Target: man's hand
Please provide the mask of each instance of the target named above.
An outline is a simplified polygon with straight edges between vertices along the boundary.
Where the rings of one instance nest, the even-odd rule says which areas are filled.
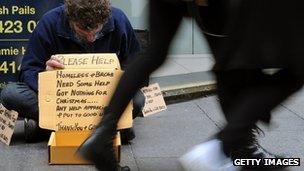
[[[54,55],[52,55],[50,59],[46,62],[46,71],[50,71],[58,69],[63,69],[64,67],[63,63],[58,56]]]
[[[208,6],[208,0],[195,0],[196,4],[199,6]]]

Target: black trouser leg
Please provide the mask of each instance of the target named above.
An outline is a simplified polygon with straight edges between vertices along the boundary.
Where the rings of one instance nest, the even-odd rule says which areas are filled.
[[[237,71],[224,71],[221,73],[222,81],[220,86],[234,86],[233,81],[237,81],[236,83],[240,89],[238,95],[236,95],[232,102],[226,110],[227,121],[228,123],[224,129],[219,134],[219,138],[223,141],[224,147],[224,151],[229,155],[229,149],[236,147],[242,144],[243,140],[247,138],[249,131],[256,122],[263,119],[264,115],[270,113],[270,111],[282,102],[289,96],[301,88],[303,84],[303,78],[298,78],[293,75],[287,70],[283,70],[273,75],[264,75],[261,71],[253,70],[239,70]],[[228,91],[224,87],[223,90]]]
[[[150,0],[150,15],[149,19],[151,34],[151,45],[148,51],[147,56],[140,58],[135,59],[126,69],[122,77],[112,98],[108,107],[109,111],[116,115],[115,119],[119,119],[123,111],[133,96],[143,83],[150,75],[154,71],[163,64],[166,58],[169,46],[173,38],[182,19],[182,15],[179,11],[178,6],[175,6],[170,3],[168,3],[158,0]]]
[[[252,75],[254,73],[249,73],[243,70],[234,70],[236,71],[231,71],[227,73],[220,72],[216,72],[217,82],[217,92],[222,110],[227,121],[228,119],[229,121],[230,115],[229,108],[234,105],[235,101],[242,92],[242,89],[247,87],[249,83],[250,84],[255,84],[253,81],[255,80],[247,80],[249,79],[253,79],[251,78],[256,76]],[[271,115],[269,110],[269,112],[262,115],[260,119],[266,123],[268,123],[270,120]],[[261,75],[257,77],[265,77],[259,72],[255,72]],[[243,80],[239,80],[241,76]],[[238,75],[239,77],[235,76]]]
[[[143,83],[147,80],[151,73],[159,67],[165,61],[169,46],[178,27],[182,19],[182,15],[176,7],[169,3],[158,0],[150,0],[150,18],[149,18],[151,34],[151,46],[148,50],[148,55],[139,59],[138,56],[126,69],[120,80],[111,100],[103,115],[102,120],[92,135],[80,148],[79,152],[87,159],[91,161],[101,170],[117,170],[117,165],[112,148],[113,146],[113,138],[115,134],[117,122],[129,102]]]

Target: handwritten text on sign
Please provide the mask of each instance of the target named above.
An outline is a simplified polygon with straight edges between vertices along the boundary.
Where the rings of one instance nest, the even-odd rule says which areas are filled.
[[[123,72],[120,69],[119,61],[116,54],[104,53],[99,54],[95,53],[90,54],[58,54],[58,55],[64,64],[65,68],[62,70],[43,72],[39,73],[38,87],[39,89],[39,126],[46,129],[51,129],[57,131],[77,131],[92,130],[100,120],[104,107],[107,106],[118,82]],[[117,128],[122,129],[130,128],[132,125],[132,104],[130,103],[123,114],[118,123]]]
[[[81,69],[79,68],[88,69],[95,69],[99,68],[106,69],[120,69],[119,61],[118,60],[115,54],[111,54],[109,53],[107,54],[67,54],[61,55],[63,54],[58,54],[57,56],[65,66],[65,69]]]
[[[70,126],[65,125],[63,121],[67,118],[73,119],[74,118],[99,118],[104,107],[101,103],[99,99],[108,98],[109,85],[113,85],[111,83],[114,76],[114,71],[108,71],[100,72],[102,71],[90,72],[82,71],[83,76],[79,76],[74,77],[74,73],[69,72],[65,71],[57,71],[56,78],[56,110],[58,121],[63,120],[57,124],[59,130],[69,130],[73,129],[80,130],[92,130],[96,126],[92,124],[81,127],[81,126],[77,124]]]
[[[18,117],[18,113],[14,111],[10,111],[5,108],[1,103],[0,105],[0,140],[6,144],[7,145],[9,145],[14,131],[15,125],[16,122]]]
[[[40,127],[61,131],[79,131],[92,130],[99,121],[102,116],[102,112],[104,108],[108,103],[113,93],[122,72],[117,70],[87,69],[81,69],[77,70],[59,70],[51,72],[46,72],[39,75],[39,93],[40,121]],[[43,125],[49,123],[55,123],[55,125],[47,126]]]
[[[145,104],[145,105],[142,111],[144,116],[148,116],[167,109],[162,93],[158,84],[156,83],[154,84],[152,84],[147,87],[142,88],[141,90],[144,94],[146,99]]]

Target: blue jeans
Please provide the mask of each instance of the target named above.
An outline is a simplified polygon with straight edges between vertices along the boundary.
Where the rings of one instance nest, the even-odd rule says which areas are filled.
[[[19,117],[22,117],[32,119],[38,121],[39,116],[38,101],[38,97],[37,92],[34,91],[27,86],[27,84],[19,82],[10,83],[6,85],[1,92],[1,101],[4,107],[5,107],[10,110],[14,110],[18,112],[19,113]],[[137,116],[141,115],[141,111],[145,103],[145,98],[143,94],[139,91],[138,91],[133,100],[133,118],[137,117]]]
[[[39,112],[38,107],[38,99],[37,92],[36,92],[31,89],[24,83],[19,82],[9,83],[3,89],[1,92],[1,101],[4,107],[5,107],[10,110],[14,110],[18,112],[20,117],[28,118],[33,119],[38,121]]]

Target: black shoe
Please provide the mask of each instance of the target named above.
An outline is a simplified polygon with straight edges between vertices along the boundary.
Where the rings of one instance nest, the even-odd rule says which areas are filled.
[[[98,170],[103,171],[127,171],[131,170],[127,166],[123,167],[119,166],[117,161],[115,155],[113,147],[113,141],[116,134],[116,128],[103,126],[98,126],[92,134],[79,148],[77,152],[87,160],[92,162]]]
[[[48,139],[51,133],[51,131],[49,130],[41,129],[38,124],[38,122],[32,119],[29,119],[25,118],[24,121],[24,128],[25,142],[29,143],[33,143],[43,141]]]
[[[113,145],[114,138],[116,137],[117,131],[117,124],[119,119],[121,115],[114,113],[110,113],[106,107],[103,112],[103,116],[100,122],[94,131],[89,138],[85,140],[83,144],[79,147],[77,152],[85,159],[92,162],[98,170],[103,171],[127,171],[131,170],[127,166],[123,167],[119,166],[114,152]]]
[[[273,158],[284,158],[284,156],[273,154],[262,147],[258,142],[256,138],[256,134],[260,134],[260,133],[264,134],[262,130],[260,128],[256,127],[250,132],[249,138],[245,141],[248,141],[241,144],[243,145],[238,146],[235,148],[230,149],[230,157],[233,159],[254,159]],[[260,165],[258,166],[246,165],[248,166],[243,166],[243,169],[257,169],[262,170],[283,169],[287,167],[285,166],[271,166],[263,165],[263,160],[262,160]]]
[[[122,145],[125,145],[130,144],[131,140],[133,140],[135,138],[135,134],[133,129],[131,128],[127,129],[120,130],[121,140]]]

